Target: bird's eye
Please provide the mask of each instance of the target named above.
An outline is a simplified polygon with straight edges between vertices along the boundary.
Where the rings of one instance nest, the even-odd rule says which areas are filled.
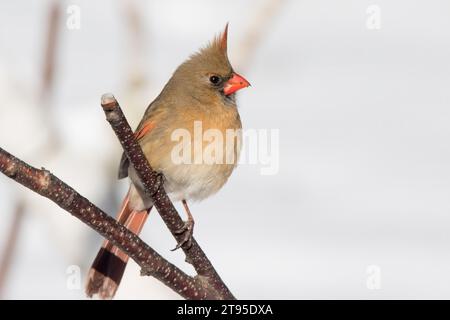
[[[217,75],[212,75],[209,79],[211,83],[215,85],[219,84],[221,80],[220,77],[216,76]]]

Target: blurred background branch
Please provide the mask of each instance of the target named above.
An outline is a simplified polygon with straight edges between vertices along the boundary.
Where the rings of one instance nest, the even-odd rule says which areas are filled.
[[[17,245],[17,243],[20,238],[20,233],[21,233],[23,217],[25,213],[25,203],[23,199],[21,199],[16,202],[15,210],[12,217],[13,221],[8,229],[8,233],[6,239],[4,248],[1,254],[0,267],[0,299],[4,298],[3,297],[5,285],[10,269]]]
[[[270,32],[273,21],[280,13],[280,11],[287,0],[265,0],[262,5],[255,9],[255,13],[250,16],[248,25],[244,30],[244,36],[241,40],[238,49],[236,65],[238,70],[244,70],[249,69],[254,58],[259,45],[263,42],[264,37]]]
[[[60,142],[57,128],[54,122],[56,120],[53,113],[52,102],[54,91],[54,79],[56,64],[56,59],[58,44],[59,29],[58,25],[61,19],[61,6],[60,1],[53,0],[48,6],[47,19],[48,21],[45,36],[46,42],[44,49],[42,68],[41,86],[39,92],[39,103],[42,109],[41,114],[43,121],[42,130],[48,131],[48,140],[38,149],[41,157],[51,157],[58,151]],[[9,270],[14,258],[14,251],[17,247],[16,242],[20,239],[20,235],[26,216],[26,201],[23,197],[19,197],[15,205],[15,211],[12,218],[13,220],[7,234],[5,248],[0,259],[0,297],[1,297],[8,278]]]

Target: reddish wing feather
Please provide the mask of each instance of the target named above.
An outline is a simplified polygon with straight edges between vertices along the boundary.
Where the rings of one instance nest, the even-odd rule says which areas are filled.
[[[155,123],[152,121],[149,121],[145,122],[141,129],[140,129],[134,133],[136,139],[139,140],[143,137],[150,131],[155,127]]]

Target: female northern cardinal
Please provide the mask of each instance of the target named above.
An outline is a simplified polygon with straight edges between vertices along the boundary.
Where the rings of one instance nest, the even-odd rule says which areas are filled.
[[[240,149],[240,136],[241,123],[235,100],[235,92],[250,85],[248,81],[233,71],[227,56],[227,25],[224,32],[207,46],[199,51],[178,67],[160,94],[148,107],[136,131],[135,136],[154,171],[164,174],[164,187],[172,200],[181,200],[188,216],[185,226],[179,232],[184,234],[184,240],[176,246],[189,245],[193,229],[194,221],[187,205],[187,200],[201,200],[217,192],[225,183],[236,166]],[[98,294],[102,298],[113,298],[123,275],[129,257],[108,241],[105,241],[90,269],[86,289],[87,296]],[[128,159],[123,154],[119,170],[119,178],[129,177],[131,181],[130,188],[123,202],[117,220],[134,233],[139,234],[152,207],[152,201],[146,195],[133,167],[129,165]],[[199,155],[196,151],[195,123],[200,123],[203,131],[211,129],[225,137],[230,129],[239,132],[233,137],[234,141],[233,147],[222,142],[221,150],[215,151],[219,161],[207,162],[198,161]],[[188,142],[186,152],[194,151],[190,163],[174,161],[174,148],[179,142],[173,140],[172,134],[178,129],[182,129],[194,135]],[[204,146],[208,143],[203,141],[199,142]]]

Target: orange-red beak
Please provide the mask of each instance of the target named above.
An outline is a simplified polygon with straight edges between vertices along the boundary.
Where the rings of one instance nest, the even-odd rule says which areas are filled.
[[[251,84],[244,78],[236,73],[233,73],[233,76],[225,83],[224,88],[223,90],[225,95],[229,95],[239,90],[247,87]]]

